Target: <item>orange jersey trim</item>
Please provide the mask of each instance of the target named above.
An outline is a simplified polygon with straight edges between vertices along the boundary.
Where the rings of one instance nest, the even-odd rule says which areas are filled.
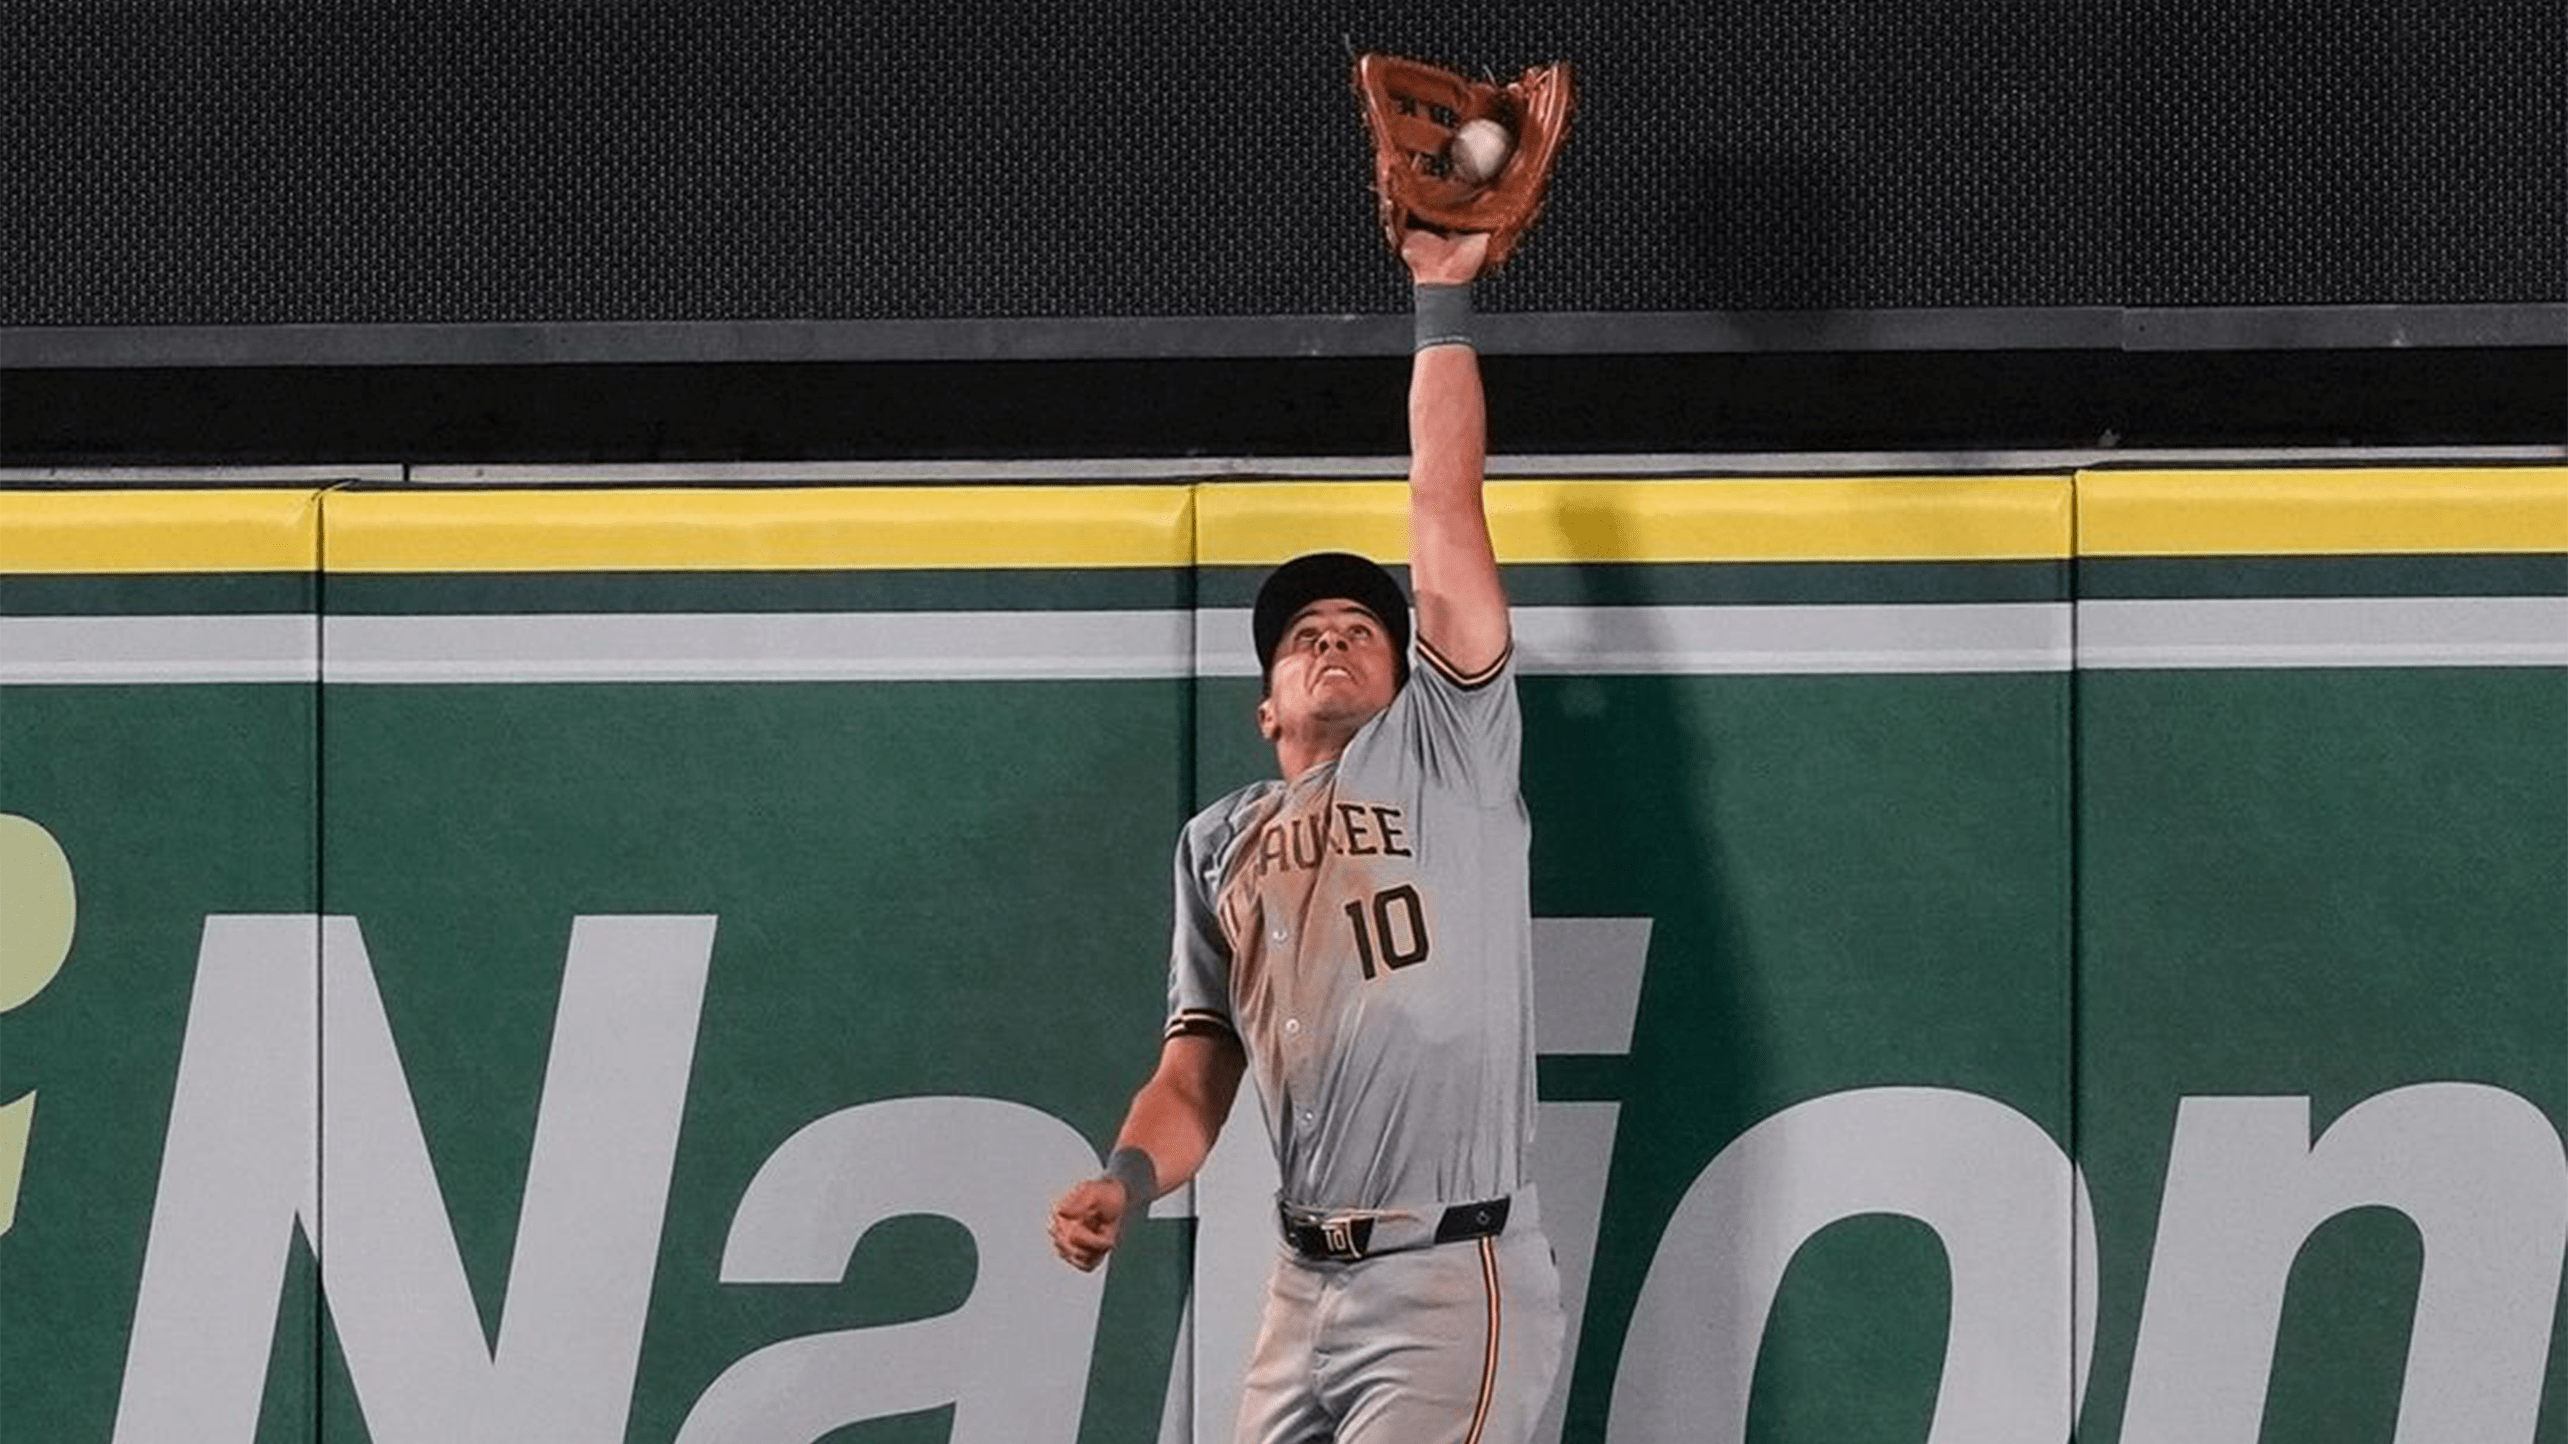
[[[1448,680],[1464,690],[1477,690],[1494,681],[1507,665],[1513,654],[1513,640],[1488,666],[1476,673],[1465,673],[1424,638],[1420,637],[1415,645],[1419,655]]]
[[[1238,1030],[1231,1020],[1224,1015],[1206,1010],[1185,1010],[1170,1020],[1162,1037],[1224,1035],[1238,1037]]]

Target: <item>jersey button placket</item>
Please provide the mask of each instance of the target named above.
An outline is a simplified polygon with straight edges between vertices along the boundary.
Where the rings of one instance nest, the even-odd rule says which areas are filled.
[[[1318,1082],[1309,1075],[1307,1046],[1304,1041],[1304,1025],[1299,1017],[1289,1013],[1281,1026],[1285,1074],[1289,1080],[1294,1103],[1290,1105],[1301,1130],[1306,1133],[1317,1124],[1316,1111],[1303,1105],[1301,1101],[1310,1097]],[[1289,936],[1289,929],[1279,923],[1271,931],[1279,944]],[[1297,1009],[1298,1004],[1288,998],[1287,1009]]]

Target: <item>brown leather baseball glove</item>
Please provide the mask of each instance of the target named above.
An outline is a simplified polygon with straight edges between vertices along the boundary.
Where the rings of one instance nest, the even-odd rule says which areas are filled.
[[[1567,132],[1574,99],[1570,68],[1565,61],[1531,68],[1504,86],[1474,80],[1421,62],[1377,53],[1357,58],[1353,85],[1363,100],[1375,150],[1375,180],[1384,235],[1397,255],[1403,231],[1414,228],[1490,234],[1487,267],[1493,269],[1509,256],[1539,216],[1554,161]],[[1480,118],[1495,121],[1511,141],[1494,174],[1471,180],[1468,165],[1457,161],[1456,141],[1465,127]]]

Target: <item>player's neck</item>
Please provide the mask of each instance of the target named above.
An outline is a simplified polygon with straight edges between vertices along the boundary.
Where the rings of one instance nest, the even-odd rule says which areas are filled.
[[[1298,778],[1315,768],[1337,760],[1344,752],[1358,729],[1349,728],[1311,735],[1278,737],[1274,743],[1279,774],[1288,782]]]

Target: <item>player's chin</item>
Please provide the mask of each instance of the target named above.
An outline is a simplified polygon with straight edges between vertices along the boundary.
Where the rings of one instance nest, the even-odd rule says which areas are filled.
[[[1349,728],[1361,726],[1387,707],[1387,702],[1354,692],[1342,695],[1322,698],[1310,713],[1316,721],[1331,727]]]
[[[1361,694],[1365,689],[1364,681],[1351,671],[1340,668],[1331,668],[1313,674],[1307,688],[1315,696]]]
[[[1388,689],[1351,673],[1333,672],[1314,679],[1310,690],[1318,706],[1358,707],[1376,712],[1389,704]]]

